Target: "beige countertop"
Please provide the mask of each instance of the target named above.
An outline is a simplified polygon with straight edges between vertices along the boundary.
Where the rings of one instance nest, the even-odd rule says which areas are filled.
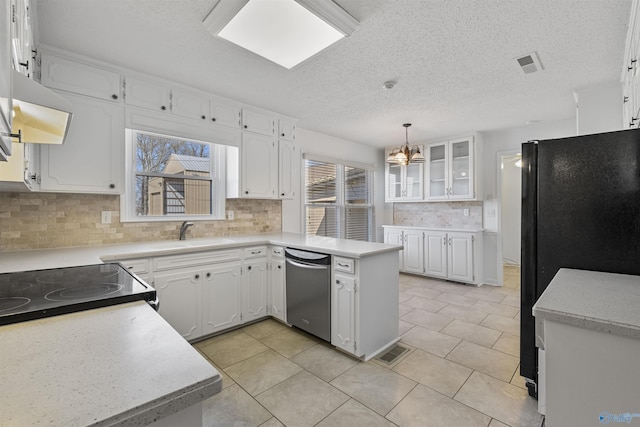
[[[5,252],[0,252],[0,273],[93,264],[109,261],[155,256],[170,255],[193,252],[269,244],[296,248],[354,258],[360,258],[382,253],[401,250],[401,246],[372,242],[368,242],[292,233],[270,233],[262,234],[191,239],[182,241],[178,240],[119,244],[111,245]]]
[[[117,425],[142,426],[201,402],[221,390],[221,378],[218,372],[145,302],[134,302],[8,325],[0,327],[0,382],[2,389],[0,396],[0,426],[104,426]]]
[[[533,307],[533,314],[536,318],[536,331],[538,344],[544,344],[544,332],[539,323],[542,319],[552,321],[559,322],[611,334],[633,338],[640,338],[640,276],[618,274],[570,269],[560,269]]]

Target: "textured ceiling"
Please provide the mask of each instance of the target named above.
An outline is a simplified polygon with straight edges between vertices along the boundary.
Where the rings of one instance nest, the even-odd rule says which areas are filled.
[[[564,119],[575,116],[574,89],[619,80],[632,0],[492,0],[335,0],[361,23],[353,34],[290,71],[207,33],[202,22],[218,0],[36,0],[38,42],[176,81],[236,100],[298,118],[300,127],[378,147],[394,145],[404,141],[403,122],[413,122],[408,138],[415,141],[522,125],[526,122]],[[542,72],[524,76],[512,58],[536,50],[544,67]],[[397,80],[396,88],[388,92],[381,87],[386,80]]]

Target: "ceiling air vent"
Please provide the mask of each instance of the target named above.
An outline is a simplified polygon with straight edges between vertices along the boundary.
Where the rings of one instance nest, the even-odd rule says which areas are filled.
[[[530,74],[539,71],[544,70],[536,52],[532,52],[516,58],[515,59],[520,69],[526,74]]]

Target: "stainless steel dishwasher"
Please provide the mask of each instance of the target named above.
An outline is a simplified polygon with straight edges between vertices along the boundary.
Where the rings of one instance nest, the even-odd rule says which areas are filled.
[[[331,322],[330,271],[331,259],[330,255],[289,248],[285,248],[286,270],[286,287],[287,319],[288,323],[301,329],[326,341],[331,342]]]

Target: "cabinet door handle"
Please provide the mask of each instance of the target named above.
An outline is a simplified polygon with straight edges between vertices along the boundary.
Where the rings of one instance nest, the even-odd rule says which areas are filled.
[[[253,267],[249,266],[247,267],[250,272],[252,268]]]
[[[207,116],[203,115],[202,114],[201,119],[205,120],[203,119],[206,119],[206,117]]]
[[[211,273],[208,272],[206,275],[207,278],[210,278],[211,277]]]
[[[213,116],[211,120],[214,122],[216,121],[216,118],[214,117]]]
[[[164,106],[161,106],[161,110],[164,110],[162,111],[166,110],[166,106],[162,105]]]
[[[449,245],[452,245],[452,238],[449,238],[449,243],[448,241]]]
[[[348,264],[338,263],[340,262],[336,263],[339,265],[337,266],[344,267],[348,267]]]
[[[447,245],[447,241],[446,237],[444,238],[443,239],[443,245],[446,246]]]
[[[200,278],[199,274],[196,274],[195,277],[196,280]]]
[[[336,280],[336,284],[340,284],[340,280]]]
[[[261,254],[261,251],[251,251],[251,254]]]
[[[281,269],[283,267],[280,265],[278,265],[278,269]]]
[[[245,130],[246,129],[249,127],[246,125],[243,126]]]
[[[118,99],[118,95],[114,94],[112,95],[112,99],[117,100]]]

